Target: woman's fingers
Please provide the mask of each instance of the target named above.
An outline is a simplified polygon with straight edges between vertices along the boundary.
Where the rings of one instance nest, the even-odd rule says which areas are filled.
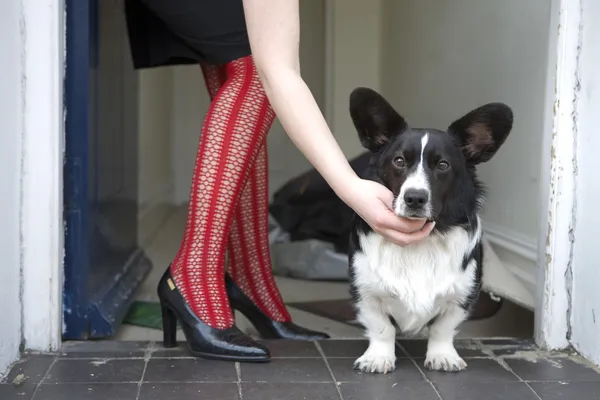
[[[423,228],[426,222],[426,219],[411,219],[397,216],[391,209],[386,209],[381,211],[375,223],[377,229],[381,231],[386,230],[393,230],[405,233],[411,233],[419,231]]]
[[[411,244],[422,240],[428,236],[431,232],[435,226],[435,222],[427,222],[422,228],[414,232],[410,233],[403,233],[399,231],[392,229],[388,228],[378,232],[389,240],[401,246],[406,246]]]

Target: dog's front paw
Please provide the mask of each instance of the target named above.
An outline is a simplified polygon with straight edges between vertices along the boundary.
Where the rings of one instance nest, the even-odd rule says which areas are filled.
[[[426,357],[424,365],[426,369],[440,371],[457,372],[463,370],[467,367],[467,363],[461,358],[453,347],[449,347],[445,348],[439,349],[435,351],[428,351]]]
[[[394,354],[388,354],[367,351],[354,362],[354,368],[362,372],[375,373],[380,373],[385,374],[394,371],[396,358]]]

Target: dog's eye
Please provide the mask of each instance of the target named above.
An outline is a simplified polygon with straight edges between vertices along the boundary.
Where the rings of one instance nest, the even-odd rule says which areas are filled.
[[[437,166],[439,170],[441,170],[443,171],[448,169],[449,167],[449,163],[445,161],[440,161]]]
[[[395,157],[393,161],[394,165],[399,168],[404,168],[405,166],[405,160],[401,157]]]

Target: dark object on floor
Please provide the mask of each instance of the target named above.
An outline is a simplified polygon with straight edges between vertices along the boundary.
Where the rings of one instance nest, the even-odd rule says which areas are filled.
[[[516,400],[591,400],[600,398],[600,375],[579,358],[567,357],[563,354],[539,354],[530,340],[486,340],[479,342],[456,340],[456,349],[468,364],[467,370],[457,373],[426,372],[423,367],[426,344],[425,340],[398,340],[396,352],[398,358],[395,372],[385,375],[362,374],[352,370],[353,360],[364,352],[368,344],[367,340],[329,340],[318,342],[318,348],[314,342],[277,340],[265,342],[274,357],[269,364],[240,364],[237,370],[235,363],[200,360],[188,357],[183,343],[177,348],[166,350],[154,343],[101,341],[97,342],[66,342],[58,355],[25,355],[22,362],[14,366],[6,379],[0,382],[0,399],[5,400],[42,400],[104,400],[201,399],[222,400],[226,399],[263,400],[267,399],[310,400],[352,399],[405,400],[497,399]],[[19,373],[29,377],[25,383],[15,387],[11,383]],[[515,358],[514,354],[523,354],[523,358]],[[538,359],[535,363],[527,360]]]
[[[470,316],[468,320],[479,320],[489,318],[495,315],[501,308],[504,300],[497,301],[493,300],[487,292],[481,291],[479,296],[477,300],[474,304]]]
[[[351,299],[340,299],[336,300],[328,300],[303,302],[287,303],[288,306],[322,317],[354,326],[360,326],[356,321],[356,313],[351,303]]]
[[[276,191],[269,206],[269,211],[282,229],[289,233],[291,242],[309,239],[315,239],[334,244],[336,252],[348,253],[350,226],[354,213],[334,192],[320,174],[313,169],[292,179]],[[353,170],[358,174],[365,170],[371,157],[370,153],[364,153],[349,161]]]
[[[354,326],[360,326],[356,321],[356,313],[351,303],[351,299],[341,299],[337,300],[329,300],[306,302],[287,303],[287,305],[315,315]],[[487,293],[482,291],[474,306],[473,312],[468,320],[479,320],[489,318],[495,315],[502,306],[502,302],[494,302]]]
[[[168,267],[158,285],[158,295],[160,300],[163,322],[163,344],[165,348],[174,348],[177,344],[177,322],[179,322],[188,344],[190,353],[196,357],[219,360],[243,362],[264,362],[269,360],[270,356],[268,349],[245,334],[234,325],[226,329],[216,329],[205,324],[193,313],[174,283]]]
[[[310,330],[299,326],[291,322],[278,322],[273,320],[259,309],[246,294],[242,291],[228,274],[226,274],[226,288],[228,297],[232,308],[241,312],[253,325],[264,339],[314,340],[319,340],[328,339],[330,336],[324,333]]]

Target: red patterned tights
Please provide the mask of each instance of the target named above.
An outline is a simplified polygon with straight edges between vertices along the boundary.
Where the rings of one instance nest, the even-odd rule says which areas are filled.
[[[202,69],[212,102],[202,128],[202,133],[193,178],[185,234],[179,251],[171,267],[171,272],[181,293],[198,317],[212,328],[224,329],[232,326],[234,321],[225,290],[225,254],[228,250],[231,277],[262,311],[276,321],[286,322],[291,320],[276,285],[272,272],[268,238],[268,189],[266,135],[271,126],[275,116],[264,91],[251,56],[247,56],[219,67],[203,65]]]

